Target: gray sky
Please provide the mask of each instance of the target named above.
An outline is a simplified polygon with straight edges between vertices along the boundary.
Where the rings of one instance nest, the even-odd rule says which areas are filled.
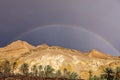
[[[56,25],[54,24],[61,25],[67,25],[81,27],[90,32],[92,32],[100,36],[108,42],[119,51],[120,51],[120,36],[119,38],[120,30],[120,1],[118,0],[18,0],[0,0],[0,46],[3,46],[11,42],[12,40],[13,39],[22,34],[38,27],[41,27],[51,25]],[[102,46],[102,44],[98,47],[99,49],[104,51],[102,48],[103,45],[104,47],[104,41]],[[79,47],[83,50],[87,50],[85,48],[83,49],[84,46],[83,45],[81,46],[77,46]],[[62,46],[63,44],[68,47],[69,45],[63,41],[65,43],[61,43]],[[110,48],[105,50],[106,53],[108,51],[112,48]],[[86,46],[84,47],[90,48],[90,46]],[[77,33],[74,32],[74,34],[80,34],[76,32]],[[37,33],[33,32],[31,33],[35,34]],[[39,42],[42,44],[43,41]],[[69,34],[73,34],[69,32],[68,30]],[[56,37],[52,37],[55,39],[56,39]],[[98,43],[100,42],[96,42],[95,44]],[[45,37],[43,40],[46,39]],[[29,41],[30,43],[30,40],[26,40]],[[66,31],[62,31],[65,32],[67,32]],[[81,34],[80,38],[82,36]],[[93,41],[95,40],[93,39],[92,39]],[[97,44],[98,46],[100,45],[98,44]]]

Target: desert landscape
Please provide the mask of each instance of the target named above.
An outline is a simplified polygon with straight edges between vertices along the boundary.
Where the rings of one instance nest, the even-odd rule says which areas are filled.
[[[20,40],[13,42],[6,46],[0,48],[0,80],[120,80],[120,57],[118,56],[114,56],[100,52],[100,51],[94,49],[87,52],[82,52],[77,50],[71,49],[66,48],[58,46],[50,46],[46,44],[38,45],[39,46],[34,46],[24,41]]]

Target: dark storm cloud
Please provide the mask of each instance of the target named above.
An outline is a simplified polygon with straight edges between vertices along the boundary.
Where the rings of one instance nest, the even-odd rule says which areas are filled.
[[[18,0],[1,0],[0,3],[0,46],[4,45],[10,41],[12,39],[17,36],[18,36],[23,33],[30,30],[31,29],[35,29],[33,28],[44,26],[42,25],[59,24],[64,24],[78,26],[82,26],[87,29],[100,35],[112,44],[118,49],[120,50],[119,46],[120,42],[120,36],[119,38],[120,30],[120,9],[120,4],[119,0]]]
[[[77,27],[73,26],[61,25],[50,25],[48,26],[44,26],[43,28],[39,28],[35,29],[23,34],[24,35],[19,36],[16,38],[14,39],[16,40],[21,39],[19,40],[24,40],[30,43],[34,43],[32,44],[36,45],[45,43],[49,45],[57,45],[62,46],[68,48],[75,49],[83,51],[88,51],[92,49],[96,49],[105,52],[103,53],[108,53],[114,55],[120,55],[118,54],[119,52],[113,47],[111,47],[113,46],[98,35],[96,35],[96,34],[82,28]]]

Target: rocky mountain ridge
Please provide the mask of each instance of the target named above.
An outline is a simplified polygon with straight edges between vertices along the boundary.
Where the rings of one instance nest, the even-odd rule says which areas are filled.
[[[18,67],[20,67],[20,65],[24,63],[28,63],[30,67],[30,70],[33,65],[39,66],[37,65],[43,65],[43,66],[47,65],[51,65],[54,69],[59,70],[57,69],[64,70],[62,69],[66,68],[70,71],[73,71],[79,74],[79,76],[84,77],[86,76],[87,78],[89,75],[89,70],[92,70],[94,75],[100,75],[100,73],[104,73],[103,71],[106,67],[110,66],[110,67],[114,68],[118,66],[120,66],[120,58],[116,57],[106,54],[103,53],[94,49],[88,52],[82,52],[77,50],[71,49],[66,48],[58,46],[49,46],[46,44],[40,45],[36,47],[24,41],[19,40],[17,41],[12,43],[5,47],[0,48],[0,62],[1,62],[7,59],[8,60],[12,62],[16,61],[18,63]],[[17,71],[16,69],[16,73],[19,73],[18,69]]]

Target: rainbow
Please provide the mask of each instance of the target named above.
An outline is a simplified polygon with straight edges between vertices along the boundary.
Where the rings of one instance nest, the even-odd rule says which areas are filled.
[[[119,55],[119,51],[108,41],[96,33],[95,33],[84,28],[79,26],[80,27],[68,25],[61,25],[55,24],[57,25],[47,25],[40,27],[40,26],[36,28],[28,30],[29,31],[25,32],[11,40],[13,41],[19,39],[20,39],[24,36],[29,34],[33,32],[35,32],[40,29],[44,29],[48,28],[52,27],[50,28],[55,27],[59,27],[59,26],[68,28],[79,29],[92,35],[101,40],[105,42],[105,44],[111,48],[111,49],[115,51],[116,55]]]

